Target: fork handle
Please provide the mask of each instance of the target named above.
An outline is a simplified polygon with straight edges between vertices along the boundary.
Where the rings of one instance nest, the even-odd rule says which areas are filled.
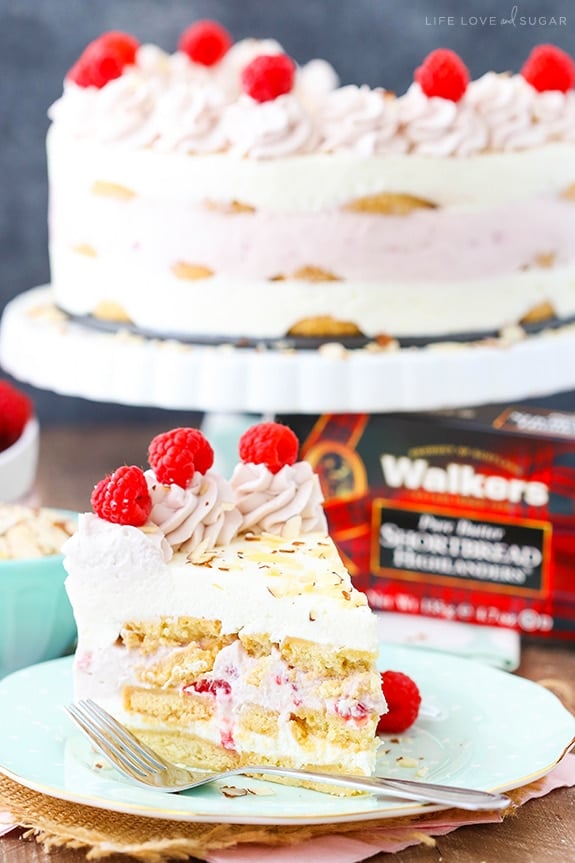
[[[473,811],[488,810],[500,810],[510,806],[511,800],[506,795],[478,790],[391,777],[371,777],[342,775],[297,769],[263,766],[261,767],[240,768],[229,772],[234,774],[267,775],[278,775],[303,779],[315,782],[325,782],[333,785],[367,791],[377,796],[389,796],[450,806]]]

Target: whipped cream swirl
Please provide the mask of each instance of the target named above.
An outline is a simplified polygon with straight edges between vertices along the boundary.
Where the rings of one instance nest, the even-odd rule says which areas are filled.
[[[407,148],[407,140],[402,136],[398,136],[399,116],[398,102],[394,97],[382,90],[373,90],[366,86],[349,85],[334,90],[327,95],[318,113],[318,123],[320,131],[320,150],[330,152],[347,151],[366,156],[388,152],[404,152]]]
[[[63,95],[49,110],[49,117],[77,137],[91,139],[103,144],[113,144],[137,148],[149,145],[156,135],[155,117],[158,83],[156,79],[148,79],[132,67],[132,71],[128,71],[100,89],[93,87],[80,87],[72,82],[66,82]]]
[[[229,143],[230,151],[236,155],[261,159],[282,157],[307,152],[313,149],[318,139],[311,118],[294,95],[290,93],[261,104],[244,94],[226,110],[222,121]]]
[[[295,94],[309,112],[313,112],[319,110],[326,97],[338,87],[339,79],[335,70],[327,61],[320,59],[314,59],[296,69],[294,89]]]
[[[186,54],[177,51],[171,55],[153,44],[143,44],[137,50],[135,64],[139,72],[149,78],[163,78],[165,85],[195,80],[201,83],[208,79],[208,73],[205,67],[193,63]]]
[[[159,483],[152,469],[145,472],[152,503],[152,508],[149,520],[159,528],[175,551],[200,554],[219,545],[227,545],[236,534],[241,522],[241,517],[234,504],[233,495],[229,483],[217,473],[209,471],[204,475],[196,472],[189,487],[184,489],[174,484],[166,485]]]
[[[327,524],[323,506],[323,498],[318,477],[308,462],[301,461],[291,465],[286,465],[274,474],[263,464],[241,463],[235,467],[231,480],[231,485],[235,493],[237,507],[243,518],[240,531],[259,533],[264,532],[287,538],[314,531],[327,532]]]
[[[158,108],[156,120],[157,126],[157,136],[153,147],[160,150],[193,153],[212,153],[224,149],[226,145],[226,138],[221,122],[225,99],[223,92],[211,85],[198,86],[192,82],[180,82],[167,93]]]
[[[422,155],[439,157],[458,156],[467,156],[485,149],[487,142],[487,130],[484,120],[475,112],[462,105],[447,99],[426,96],[418,83],[413,83],[404,96],[399,99],[400,133],[407,139],[409,151]]]
[[[536,90],[520,75],[504,75],[490,72],[470,84],[464,98],[465,103],[475,115],[483,118],[487,128],[488,139],[487,146],[489,150],[504,151],[527,149],[544,143],[549,138],[544,124],[536,123],[533,112]]]
[[[241,72],[257,55],[281,53],[283,47],[274,40],[245,39],[234,44],[218,64],[208,68],[194,62],[182,51],[169,54],[150,44],[139,47],[134,64],[125,68],[124,73],[101,88],[79,86],[67,79],[62,95],[49,110],[49,117],[72,136],[118,146],[200,154],[225,152],[255,159],[279,158],[314,152],[348,152],[364,157],[408,152],[437,157],[466,156],[484,152],[524,150],[554,141],[575,141],[575,90],[538,92],[519,74],[488,73],[470,83],[460,102],[425,95],[417,82],[412,83],[405,94],[397,98],[383,89],[352,85],[340,86],[335,72],[328,62],[317,59],[297,68],[293,92],[261,104],[241,92]]]
[[[554,91],[536,92],[533,108],[534,121],[546,129],[547,140],[559,140],[575,142],[575,91],[571,90],[567,92]]]

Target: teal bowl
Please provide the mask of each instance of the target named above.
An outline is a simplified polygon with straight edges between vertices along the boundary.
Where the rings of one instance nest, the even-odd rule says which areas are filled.
[[[66,574],[63,564],[63,554],[56,554],[42,557],[0,561],[0,678],[23,667],[69,654],[74,651],[76,638],[76,626],[72,610],[64,585]],[[76,520],[76,514],[62,510],[62,516]]]

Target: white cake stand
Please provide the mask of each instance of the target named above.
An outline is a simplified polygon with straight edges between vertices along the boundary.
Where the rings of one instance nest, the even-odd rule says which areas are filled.
[[[317,350],[262,350],[221,346],[205,347],[146,338],[121,331],[113,333],[94,330],[71,321],[56,310],[49,285],[23,293],[7,305],[0,326],[0,364],[10,374],[37,387],[65,395],[120,404],[217,413],[268,414],[372,413],[421,411],[514,401],[575,389],[575,323],[524,338],[516,330],[501,339],[472,344],[444,343],[424,348],[407,348],[393,351],[347,350],[334,343]]]

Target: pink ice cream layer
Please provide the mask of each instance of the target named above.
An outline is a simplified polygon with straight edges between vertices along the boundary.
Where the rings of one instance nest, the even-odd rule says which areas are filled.
[[[168,208],[153,200],[115,201],[80,195],[70,195],[52,202],[50,231],[53,251],[90,246],[97,258],[121,260],[124,274],[144,269],[164,272],[180,261],[208,268],[218,275],[226,275],[234,279],[289,277],[304,267],[317,267],[343,280],[455,280],[503,275],[541,264],[537,256],[551,256],[543,266],[566,264],[575,258],[575,204],[562,199],[533,199],[485,209],[465,210],[443,209],[418,209],[405,216],[398,216],[327,210],[314,213],[265,212],[227,214],[171,200]]]

